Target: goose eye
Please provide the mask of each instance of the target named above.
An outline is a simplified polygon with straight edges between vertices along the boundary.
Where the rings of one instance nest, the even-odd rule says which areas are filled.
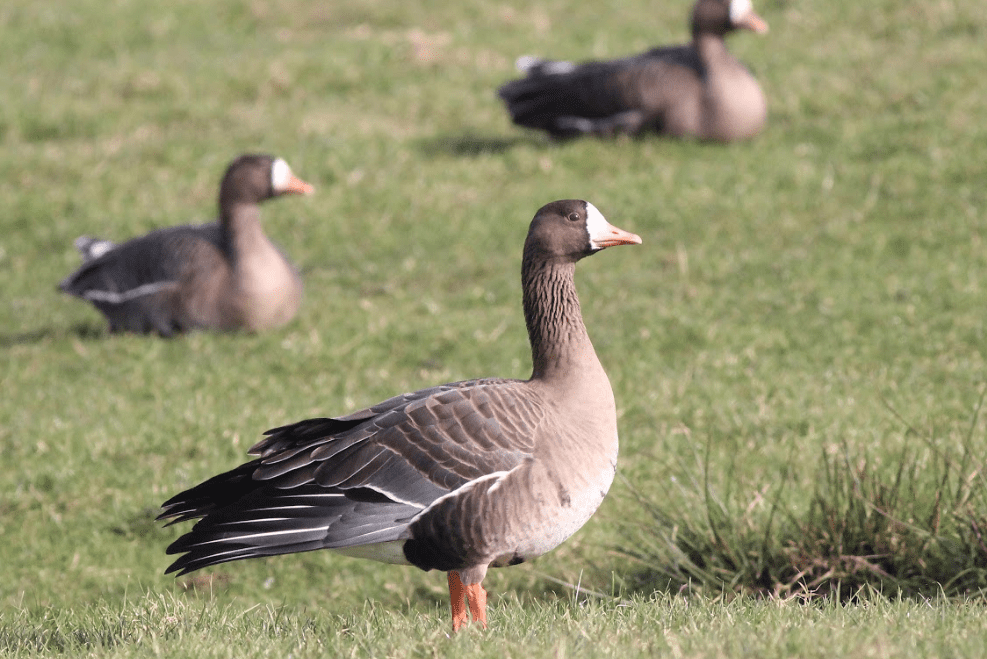
[[[568,220],[572,222],[577,222],[581,219],[580,218],[579,214],[575,212],[571,212],[567,217]]]

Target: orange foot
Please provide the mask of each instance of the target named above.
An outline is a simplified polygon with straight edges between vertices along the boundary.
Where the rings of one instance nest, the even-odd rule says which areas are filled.
[[[473,620],[481,623],[484,629],[487,629],[486,614],[486,605],[487,593],[482,587],[481,583],[464,585],[456,571],[448,571],[448,580],[452,613],[453,631],[457,631],[469,622],[467,614],[467,605]]]

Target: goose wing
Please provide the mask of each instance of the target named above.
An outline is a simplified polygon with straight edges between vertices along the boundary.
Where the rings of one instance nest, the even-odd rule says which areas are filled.
[[[190,265],[194,263],[198,267],[222,267],[219,225],[186,225],[162,229],[109,248],[101,254],[87,260],[58,285],[62,291],[90,302],[106,315],[112,329],[142,332],[155,330],[165,335],[182,328],[169,301],[178,288]]]
[[[530,457],[534,449],[532,435],[544,417],[543,405],[535,396],[521,394],[524,383],[514,380],[478,380],[449,384],[399,396],[344,417],[312,419],[271,430],[251,451],[257,459],[211,479],[165,502],[160,519],[172,519],[174,523],[201,517],[193,528],[168,548],[168,553],[186,553],[167,570],[184,573],[209,565],[243,558],[324,549],[343,549],[390,543],[406,539],[405,531],[413,518],[441,497],[452,496],[473,481],[493,472],[509,471]],[[384,560],[405,561],[401,555]]]
[[[94,258],[87,259],[77,270],[62,281],[58,287],[65,292],[85,299],[105,301],[112,303],[135,298],[141,294],[141,290],[173,284],[181,275],[184,265],[189,262],[191,254],[204,248],[219,250],[220,236],[218,224],[213,223],[199,226],[189,225],[179,226],[158,230],[105,250]]]
[[[548,131],[555,137],[569,137],[585,133],[606,134],[639,132],[659,121],[665,95],[673,77],[684,74],[694,77],[702,74],[702,65],[694,49],[687,46],[658,47],[637,56],[607,61],[592,61],[580,64],[525,58],[519,59],[519,66],[527,73],[526,77],[508,82],[500,88],[499,92],[515,124]]]

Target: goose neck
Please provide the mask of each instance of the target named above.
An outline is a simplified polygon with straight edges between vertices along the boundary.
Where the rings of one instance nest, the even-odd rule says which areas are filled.
[[[220,213],[220,225],[223,243],[232,258],[237,254],[248,253],[258,245],[268,242],[260,221],[260,207],[255,203],[234,203],[221,206]]]
[[[727,58],[732,58],[727,47],[726,42],[722,35],[709,32],[699,32],[693,35],[693,46],[699,54],[702,61],[708,64],[715,61]]]
[[[580,369],[588,363],[598,364],[583,321],[574,281],[575,264],[571,262],[533,261],[527,259],[522,275],[524,313],[532,352],[533,380],[562,379],[576,375]]]

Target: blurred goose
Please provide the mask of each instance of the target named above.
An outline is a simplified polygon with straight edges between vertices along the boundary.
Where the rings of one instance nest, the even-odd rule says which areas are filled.
[[[166,336],[196,328],[261,330],[281,326],[293,318],[301,302],[302,282],[296,269],[267,237],[261,226],[259,203],[284,194],[310,194],[312,186],[296,177],[283,159],[265,155],[242,155],[229,164],[219,190],[219,221],[202,225],[184,225],[157,230],[119,245],[107,240],[83,236],[74,241],[84,260],[79,269],[60,283],[60,290],[90,302],[106,316],[111,331],[154,332]]]
[[[451,383],[401,395],[344,417],[311,419],[274,429],[249,452],[259,457],[165,501],[160,519],[181,521],[202,518],[168,548],[168,554],[183,554],[166,571],[182,574],[218,563],[256,557],[324,549],[380,561],[448,572],[454,631],[472,618],[486,626],[486,593],[481,584],[488,568],[518,564],[551,550],[579,529],[599,507],[614,477],[618,447],[615,405],[612,390],[583,324],[574,282],[575,262],[606,247],[641,243],[640,237],[611,226],[592,204],[575,199],[546,204],[533,218],[524,247],[522,266],[523,306],[532,351],[533,371],[529,381],[492,378]]]
[[[689,136],[724,142],[753,137],[763,128],[767,114],[765,98],[755,78],[728,50],[723,37],[737,28],[766,33],[769,26],[754,12],[750,0],[697,0],[691,16],[692,42],[686,45],[656,48],[640,55],[612,61],[593,61],[580,64],[521,57],[516,65],[528,76],[505,84],[498,90],[516,124],[546,131],[554,138],[569,138],[585,134],[612,135],[620,133],[637,134],[648,130],[677,137]]]

